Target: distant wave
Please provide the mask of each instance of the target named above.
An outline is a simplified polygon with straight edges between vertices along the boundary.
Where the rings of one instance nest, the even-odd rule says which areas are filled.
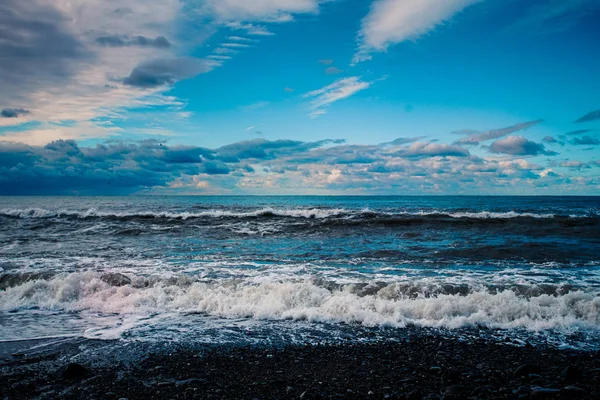
[[[404,327],[410,325],[432,327],[458,328],[469,326],[482,326],[505,329],[522,328],[535,331],[549,329],[590,329],[600,331],[600,295],[580,288],[555,286],[540,287],[536,286],[494,287],[437,283],[424,285],[400,284],[350,284],[344,285],[312,280],[262,282],[258,284],[244,281],[227,280],[208,282],[199,282],[186,277],[152,280],[133,276],[131,284],[115,287],[103,281],[99,273],[83,272],[57,275],[51,278],[25,280],[5,289],[0,297],[0,310],[8,311],[38,309],[144,315],[155,313],[199,313],[228,318],[246,318],[264,320],[303,320],[311,322],[333,322],[354,323],[370,326]]]
[[[84,211],[66,210],[50,210],[39,208],[29,208],[25,209],[0,209],[0,216],[18,218],[77,218],[81,219],[100,218],[131,219],[161,219],[180,220],[218,218],[233,218],[237,219],[252,218],[284,218],[317,219],[369,220],[378,219],[386,220],[423,218],[430,219],[481,220],[541,219],[574,219],[593,218],[597,216],[581,215],[558,215],[551,213],[537,213],[510,211],[506,212],[483,211],[473,212],[454,212],[441,210],[425,211],[397,211],[399,212],[363,210],[307,208],[286,209],[282,208],[265,208],[247,211],[223,210],[216,209],[197,212],[181,212],[159,211],[129,212],[99,211],[93,208]]]

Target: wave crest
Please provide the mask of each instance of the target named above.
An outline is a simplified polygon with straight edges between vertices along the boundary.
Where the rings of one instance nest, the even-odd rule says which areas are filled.
[[[258,284],[245,281],[227,280],[208,282],[199,282],[184,276],[154,281],[133,276],[131,285],[115,287],[102,280],[100,273],[84,272],[58,275],[47,280],[39,279],[30,280],[6,289],[0,297],[0,309],[6,311],[24,309],[42,309],[72,311],[88,310],[103,313],[132,314],[167,313],[199,313],[228,318],[245,318],[275,320],[303,320],[315,322],[333,322],[356,323],[368,326],[404,327],[408,325],[431,327],[458,328],[468,326],[483,326],[502,329],[521,328],[533,330],[578,328],[600,330],[600,295],[579,289],[550,293],[530,291],[528,296],[513,288],[498,288],[491,290],[479,287],[458,286],[428,293],[396,284],[384,285],[334,285],[312,280],[266,282]]]
[[[81,219],[96,218],[131,219],[163,219],[178,220],[220,218],[290,218],[313,219],[326,219],[335,218],[345,220],[368,220],[381,219],[385,220],[422,218],[429,219],[478,220],[545,219],[573,219],[596,218],[589,215],[559,215],[552,213],[537,213],[510,211],[502,212],[484,211],[470,212],[438,210],[424,211],[375,211],[367,209],[357,210],[338,208],[273,208],[269,207],[255,210],[229,210],[211,209],[199,212],[147,211],[135,212],[100,211],[93,208],[84,211],[70,210],[51,210],[39,208],[15,209],[0,209],[0,216],[16,218],[77,218]]]

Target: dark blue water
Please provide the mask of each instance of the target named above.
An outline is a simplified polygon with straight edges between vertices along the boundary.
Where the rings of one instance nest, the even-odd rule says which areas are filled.
[[[22,197],[0,199],[0,336],[7,339],[53,335],[84,335],[89,337],[135,339],[235,340],[259,332],[262,339],[286,330],[297,335],[327,336],[340,330],[381,329],[390,335],[415,326],[449,330],[484,329],[562,339],[596,337],[600,326],[600,197],[86,197]],[[120,287],[108,278],[107,273],[121,273],[127,278]]]

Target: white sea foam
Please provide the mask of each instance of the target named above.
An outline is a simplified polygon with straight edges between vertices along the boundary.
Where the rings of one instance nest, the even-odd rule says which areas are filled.
[[[210,210],[198,212],[122,212],[100,211],[93,208],[84,211],[68,210],[50,210],[38,208],[28,208],[26,209],[6,209],[0,210],[0,215],[23,218],[43,218],[66,217],[74,217],[83,219],[87,218],[96,217],[131,218],[154,218],[177,219],[185,220],[193,218],[211,217],[214,218],[226,217],[241,218],[267,216],[271,215],[275,216],[299,218],[312,218],[321,219],[339,215],[349,212],[344,209],[320,209],[314,208],[284,209],[264,208],[252,211]]]
[[[48,218],[71,217],[83,219],[90,218],[138,218],[175,219],[184,220],[196,218],[243,218],[267,216],[313,219],[322,219],[336,217],[354,218],[367,216],[398,217],[434,217],[482,219],[505,219],[524,218],[551,219],[558,216],[553,213],[536,213],[511,211],[503,212],[480,211],[476,212],[455,212],[443,210],[397,211],[372,211],[368,209],[354,210],[339,208],[324,209],[316,208],[302,208],[292,209],[267,207],[261,209],[246,211],[238,211],[213,209],[197,212],[164,212],[160,211],[130,212],[100,211],[93,208],[81,211],[75,210],[50,210],[39,208],[15,209],[0,209],[0,215],[11,217],[26,218]],[[570,214],[568,218],[581,218],[590,217],[590,214]]]
[[[33,280],[5,290],[0,297],[0,310],[7,311],[34,309],[75,312],[86,311],[134,316],[140,316],[161,313],[198,313],[227,318],[247,318],[261,320],[303,320],[311,322],[335,322],[356,323],[368,326],[403,327],[409,325],[454,328],[470,326],[484,326],[503,329],[520,328],[537,331],[548,329],[585,329],[600,330],[600,297],[597,293],[578,290],[558,294],[545,294],[523,296],[510,289],[500,290],[496,292],[472,288],[461,293],[425,295],[421,293],[408,293],[397,284],[374,287],[371,294],[359,294],[353,285],[332,286],[308,280],[263,282],[258,284],[240,280],[221,280],[210,283],[194,281],[185,277],[155,282],[147,286],[147,280],[134,277],[132,285],[113,287],[102,281],[98,272],[60,274],[49,280]]]

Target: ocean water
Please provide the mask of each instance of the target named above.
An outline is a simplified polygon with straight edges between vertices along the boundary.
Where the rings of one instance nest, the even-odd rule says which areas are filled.
[[[205,343],[262,343],[399,338],[416,329],[452,335],[500,337],[519,343],[529,341],[598,349],[600,341],[600,197],[236,197],[0,197],[0,340],[69,336],[128,341],[174,341]],[[121,273],[132,281],[119,287],[106,283],[106,273]]]

